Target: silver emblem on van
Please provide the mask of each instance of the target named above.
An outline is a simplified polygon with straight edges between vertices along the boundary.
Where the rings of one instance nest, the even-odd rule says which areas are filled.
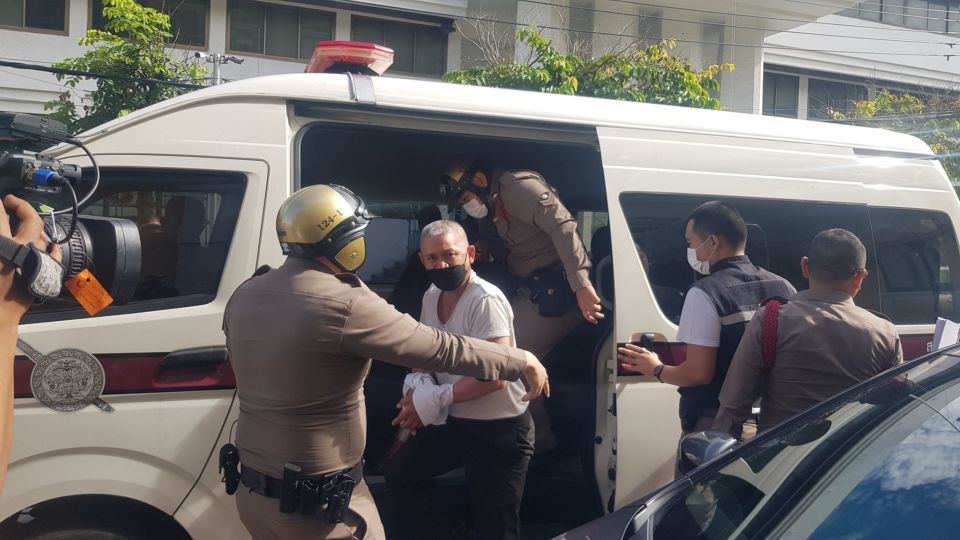
[[[105,374],[101,363],[95,356],[85,351],[71,348],[59,349],[44,355],[22,340],[18,339],[18,348],[35,364],[31,376],[31,389],[35,398],[46,407],[57,412],[75,412],[83,409],[90,405],[94,405],[104,412],[115,412],[114,408],[101,398],[105,385]]]

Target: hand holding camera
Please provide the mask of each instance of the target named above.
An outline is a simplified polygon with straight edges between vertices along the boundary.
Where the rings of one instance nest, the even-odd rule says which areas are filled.
[[[0,236],[27,249],[31,245],[46,256],[47,252],[58,264],[62,259],[62,252],[57,244],[50,242],[44,230],[44,223],[38,214],[28,202],[13,195],[5,195],[0,206]],[[35,300],[28,283],[22,283],[23,278],[17,271],[18,266],[9,260],[0,257],[0,292],[2,299],[0,306],[0,317],[7,321],[18,321]],[[38,261],[39,266],[44,263]]]

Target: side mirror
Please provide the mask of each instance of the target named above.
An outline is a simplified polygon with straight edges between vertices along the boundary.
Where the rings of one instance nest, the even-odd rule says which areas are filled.
[[[707,462],[729,451],[737,445],[738,441],[725,432],[715,431],[703,431],[689,434],[681,440],[680,449],[680,454],[678,458],[678,469],[682,474],[686,474]]]

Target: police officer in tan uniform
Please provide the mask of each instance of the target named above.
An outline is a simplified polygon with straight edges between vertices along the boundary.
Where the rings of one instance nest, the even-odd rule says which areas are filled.
[[[480,158],[469,164],[457,163],[451,166],[441,180],[441,191],[450,206],[461,206],[470,217],[481,221],[481,233],[492,227],[493,233],[486,234],[493,244],[494,257],[505,259],[509,273],[516,279],[517,291],[503,291],[510,296],[514,316],[517,346],[532,351],[538,358],[544,358],[564,336],[571,332],[582,319],[595,324],[604,316],[601,312],[601,302],[589,278],[590,263],[586,249],[578,232],[576,220],[559,199],[553,187],[538,173],[524,170],[505,170],[488,159]],[[536,423],[538,451],[545,450],[556,444],[542,402],[532,403],[531,410]]]
[[[529,388],[527,400],[549,392],[544,368],[531,353],[503,345],[449,334],[422,325],[388,305],[352,274],[365,260],[364,230],[368,221],[362,200],[341,186],[316,185],[297,191],[281,206],[276,227],[286,261],[280,268],[259,273],[240,286],[229,301],[224,318],[224,329],[237,382],[240,412],[236,443],[241,467],[237,504],[241,519],[255,539],[327,538],[334,539],[383,539],[385,535],[372,497],[361,476],[366,433],[362,386],[372,358],[422,370],[460,374],[486,380],[515,380],[522,375]]]
[[[748,325],[734,357],[720,394],[720,406],[713,428],[739,438],[743,424],[757,398],[762,398],[758,432],[766,430],[862,381],[902,362],[903,355],[896,327],[884,316],[856,306],[853,300],[867,276],[865,247],[855,235],[843,229],[832,229],[819,233],[811,243],[808,256],[801,259],[801,268],[810,285],[809,289],[798,293],[787,301],[780,299],[765,302]]]

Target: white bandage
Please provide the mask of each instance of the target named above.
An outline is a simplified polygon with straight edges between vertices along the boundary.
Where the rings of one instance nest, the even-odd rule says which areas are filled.
[[[449,406],[453,403],[453,385],[449,384],[437,385],[429,374],[423,373],[410,373],[404,380],[404,396],[409,390],[413,389],[412,400],[413,404],[421,421],[425,425],[443,425],[448,417]]]

